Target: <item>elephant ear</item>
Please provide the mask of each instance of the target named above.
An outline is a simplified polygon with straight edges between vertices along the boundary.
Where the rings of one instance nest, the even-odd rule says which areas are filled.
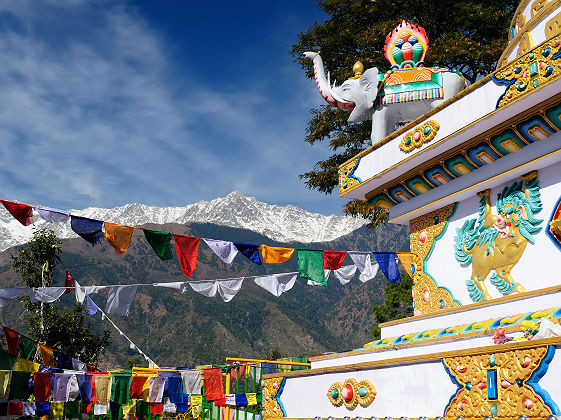
[[[361,78],[360,77],[359,82],[364,92],[367,96],[369,101],[373,102],[376,98],[378,93],[379,77],[379,73],[378,68],[374,67],[365,71]]]

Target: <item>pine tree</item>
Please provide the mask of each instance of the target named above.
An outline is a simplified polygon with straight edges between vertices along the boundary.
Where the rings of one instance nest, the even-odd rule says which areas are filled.
[[[372,334],[379,339],[381,330],[378,325],[387,321],[408,317],[413,315],[413,302],[411,290],[414,283],[408,274],[401,273],[401,282],[393,283],[386,283],[384,291],[385,295],[385,300],[383,304],[373,306],[372,310],[376,319],[376,323],[372,328]]]
[[[64,308],[60,309],[54,304],[40,303],[32,303],[28,296],[23,296],[21,300],[25,309],[25,317],[28,324],[27,331],[32,338],[50,347],[59,349],[68,355],[89,364],[95,364],[101,352],[110,342],[110,331],[104,331],[100,337],[92,332],[90,324],[86,322],[84,306],[76,302],[71,309]],[[24,287],[48,287],[53,286],[53,279],[57,265],[61,263],[62,243],[51,230],[37,229],[28,244],[16,251],[12,258],[12,269],[21,276]]]
[[[326,67],[330,72],[332,80],[344,81],[352,74],[352,66],[358,60],[362,61],[365,69],[375,66],[382,71],[389,69],[389,64],[384,57],[383,48],[386,35],[404,20],[423,27],[429,38],[429,47],[425,62],[425,66],[442,66],[461,72],[470,84],[494,70],[498,59],[506,46],[508,27],[519,0],[459,0],[451,2],[429,0],[421,2],[412,0],[320,0],[317,5],[329,16],[325,22],[317,23],[298,36],[299,42],[292,46],[291,53],[306,71],[309,78],[313,78],[313,67],[311,62],[303,59],[302,53],[306,51],[320,51]],[[347,123],[349,113],[324,105],[312,110],[305,140],[309,143],[328,142],[333,153],[329,158],[320,161],[309,171],[300,175],[308,187],[329,194],[337,187],[338,180],[337,171],[339,166],[370,145],[371,122]],[[373,207],[370,203],[355,200],[347,203],[344,212],[354,216],[361,215],[370,221],[368,227],[375,227],[386,218],[388,211]]]

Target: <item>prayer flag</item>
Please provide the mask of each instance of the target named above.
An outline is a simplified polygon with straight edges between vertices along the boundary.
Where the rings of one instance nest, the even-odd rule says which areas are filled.
[[[52,402],[51,405],[51,417],[55,419],[62,419],[64,416],[64,407],[65,403],[63,402]]]
[[[279,297],[283,293],[289,290],[294,286],[297,275],[297,273],[288,273],[284,274],[276,274],[258,277],[253,280],[256,284],[268,291],[275,296]]]
[[[161,403],[152,403],[151,401],[150,406],[150,413],[154,415],[162,415],[163,413],[163,404]]]
[[[209,281],[198,281],[188,282],[189,286],[195,291],[207,297],[214,297],[218,289],[218,281],[211,280]]]
[[[50,403],[45,401],[46,402],[35,402],[36,411],[36,415],[40,416],[49,415],[50,411]]]
[[[54,374],[47,372],[36,372],[34,375],[34,389],[35,401],[47,401],[49,397],[51,392],[52,376]]]
[[[261,248],[262,258],[264,263],[271,264],[277,264],[282,263],[290,259],[295,250],[294,248],[271,247],[263,244],[262,243]]]
[[[163,391],[164,393],[166,378],[164,377],[159,376],[155,377],[150,377],[149,402],[152,403],[161,403],[163,396]]]
[[[78,401],[70,401],[65,404],[64,411],[65,417],[68,419],[80,419],[81,416],[82,406],[81,402],[77,400]]]
[[[185,293],[186,289],[186,282],[170,282],[166,283],[153,283],[153,286],[158,287],[163,287],[171,289],[181,294]]]
[[[111,286],[105,309],[105,313],[110,314],[115,314],[123,316],[128,316],[129,310],[134,300],[137,290],[138,286],[129,286]]]
[[[73,231],[85,240],[94,245],[99,242],[100,242],[104,235],[102,231],[103,221],[100,221],[82,217],[71,215],[71,227]]]
[[[224,398],[224,392],[223,385],[221,368],[213,368],[209,369],[206,369],[202,371],[204,381],[205,391],[205,397],[207,401],[212,401]]]
[[[245,394],[235,394],[235,398],[236,406],[239,407],[246,407],[248,406],[248,402],[247,398]]]
[[[98,374],[94,376],[94,381],[95,395],[98,402],[102,404],[107,405],[111,397],[112,389],[112,377],[109,375],[102,375]]]
[[[137,402],[133,400],[132,399],[129,403],[123,404],[122,405],[122,411],[123,417],[129,417],[127,416],[132,415],[136,414],[136,408]]]
[[[17,203],[9,201],[4,200],[0,200],[0,201],[11,215],[23,225],[27,226],[33,223],[33,208],[27,204]]]
[[[250,393],[246,394],[246,396],[248,405],[256,405],[257,403],[257,398],[256,393]]]
[[[357,266],[360,272],[359,279],[360,281],[365,282],[374,278],[377,272],[378,268],[378,264],[372,264],[371,259],[372,253],[368,252],[361,252],[349,251],[348,253],[356,266]]]
[[[150,230],[151,229],[142,228],[144,234],[147,241],[150,245],[157,256],[162,260],[168,260],[173,258],[171,246],[170,241],[174,236],[170,233],[165,232]]]
[[[35,372],[39,371],[41,365],[28,360],[21,357],[17,357],[16,362],[14,368],[14,370],[18,371],[27,372]]]
[[[242,277],[238,278],[217,281],[218,285],[218,291],[220,295],[224,302],[230,302],[233,298],[238,292],[241,289],[244,278]]]
[[[196,267],[200,238],[174,234],[174,238],[176,249],[182,270],[184,275],[190,278]]]
[[[2,307],[6,305],[12,301],[17,298],[27,290],[23,288],[3,288],[1,289],[0,290],[0,307]]]
[[[235,406],[236,404],[236,394],[225,394],[225,404],[227,405],[231,405]]]
[[[169,398],[168,400],[166,397],[163,407],[163,411],[166,413],[175,413],[177,412],[177,408],[176,404],[171,402]]]
[[[62,369],[71,370],[73,369],[72,362],[72,357],[60,351],[55,350],[53,353],[57,361],[57,366]]]
[[[70,216],[69,212],[57,209],[50,208],[36,208],[39,214],[45,221],[53,223],[54,222],[66,222]]]
[[[105,236],[110,245],[115,249],[116,254],[121,254],[125,253],[130,243],[133,233],[136,228],[132,226],[117,224],[108,222],[104,222]]]
[[[203,395],[191,395],[191,401],[190,401],[192,406],[202,406],[202,401],[203,403],[202,396]]]
[[[26,402],[22,402],[22,416],[34,416],[35,414],[35,404],[36,403],[32,402],[24,401]]]
[[[65,402],[69,401],[70,382],[73,375],[62,373],[55,373],[53,378],[52,389],[52,400],[56,402],[57,401],[61,401]]]
[[[183,394],[200,394],[201,390],[201,370],[190,370],[188,371],[181,371],[182,380],[183,386]]]
[[[325,286],[327,283],[323,266],[323,251],[321,250],[297,249],[299,276],[310,280]]]
[[[18,354],[23,358],[29,360],[33,360],[35,354],[37,349],[38,342],[30,338],[20,334],[20,341],[18,349]]]
[[[82,402],[88,404],[91,402],[92,392],[93,380],[92,375],[86,374],[77,374],[76,377],[78,383],[80,394],[80,398]]]
[[[148,389],[150,388],[144,386],[149,378],[148,376],[143,376],[137,375],[132,377],[132,380],[130,388],[130,399],[139,399],[148,400]]]
[[[355,264],[351,265],[345,266],[333,271],[335,275],[335,276],[340,282],[343,285],[347,284],[354,276],[358,267]]]
[[[261,261],[259,253],[259,248],[257,245],[251,244],[242,243],[234,242],[234,244],[238,251],[248,258],[250,260],[256,264],[261,265]]]
[[[404,268],[410,277],[414,277],[413,276],[415,269],[413,262],[415,258],[415,254],[414,254],[410,252],[397,252],[396,254]]]
[[[176,376],[169,376],[166,381],[165,390],[170,401],[175,404],[178,403],[183,403],[184,399],[183,398],[183,390],[182,379],[180,375]]]
[[[210,239],[203,238],[204,241],[222,261],[229,265],[231,265],[234,259],[238,252],[238,249],[234,246],[233,242],[220,240]]]
[[[0,370],[0,398],[4,398],[4,397],[6,393],[9,382],[10,382],[11,372],[10,370]]]
[[[39,288],[31,288],[27,290],[27,293],[33,303],[40,302],[51,303],[59,299],[65,291],[65,287],[43,287]]]
[[[65,276],[65,287],[67,287],[65,291],[65,294],[68,294],[72,292],[72,288],[74,287],[75,280],[68,270],[67,269]]]
[[[93,414],[97,416],[102,415],[106,415],[108,412],[108,404],[106,403],[102,403],[96,402],[95,404],[94,402],[94,407]]]
[[[342,265],[346,257],[346,251],[342,251],[324,250],[324,264],[323,266],[325,269],[336,270],[342,267]]]
[[[22,402],[9,401],[8,406],[8,414],[11,416],[21,416],[22,414]]]
[[[20,400],[24,401],[27,400],[31,393],[29,385],[31,374],[30,372],[18,371],[12,371],[11,376],[10,388],[9,395],[9,400]]]
[[[86,296],[86,300],[85,307],[86,312],[91,316],[95,315],[98,312],[99,308],[92,299],[88,296]]]
[[[20,336],[19,332],[8,327],[4,325],[2,325],[9,353],[13,356],[17,356],[20,342]]]
[[[394,283],[401,280],[398,267],[396,261],[396,253],[391,252],[385,253],[376,253],[375,251],[374,256],[380,268],[385,275],[391,283]]]
[[[112,402],[120,404],[127,404],[130,400],[130,388],[132,380],[132,375],[128,374],[112,374],[112,384],[110,393]]]
[[[0,349],[0,369],[7,370],[12,370],[16,361],[16,356],[13,356],[7,352],[6,352],[2,349]]]
[[[136,413],[138,419],[143,420],[150,418],[150,405],[149,403],[142,400],[137,400]]]

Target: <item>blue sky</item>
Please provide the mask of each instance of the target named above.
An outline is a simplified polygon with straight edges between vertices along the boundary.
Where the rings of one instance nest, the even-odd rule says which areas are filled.
[[[310,108],[323,103],[313,83],[287,53],[301,31],[326,18],[311,0],[213,2],[159,0],[155,1],[110,1],[96,0],[36,1],[12,0],[0,4],[0,186],[0,198],[61,208],[112,207],[134,202],[160,206],[182,205],[223,196],[235,189],[268,203],[291,204],[324,214],[339,213],[345,200],[306,189],[297,176],[330,153],[325,146],[311,146],[303,141]]]

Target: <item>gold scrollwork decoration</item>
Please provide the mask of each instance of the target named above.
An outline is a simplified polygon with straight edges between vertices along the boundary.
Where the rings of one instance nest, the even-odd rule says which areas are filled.
[[[527,32],[527,36],[521,40],[519,50],[523,55],[493,74],[492,78],[496,84],[506,86],[504,94],[499,98],[496,108],[501,108],[510,104],[533,92],[547,84],[561,77],[561,39],[557,36],[542,43],[534,48],[532,44],[531,34]],[[551,23],[552,31],[557,31],[559,23]]]
[[[435,312],[442,309],[460,306],[448,289],[438,286],[435,281],[429,274],[424,271],[424,263],[428,258],[434,246],[436,241],[444,231],[450,218],[454,212],[456,204],[453,203],[444,207],[431,212],[414,219],[410,223],[410,247],[413,254],[411,271],[414,284],[412,290],[413,298],[415,306],[415,315],[425,314]]]
[[[399,147],[404,153],[409,153],[415,149],[420,147],[434,139],[440,127],[439,123],[433,120],[430,120],[417,127],[411,131],[404,135],[400,143]]]
[[[485,354],[444,358],[443,362],[447,369],[450,376],[454,378],[460,387],[449,403],[445,410],[445,418],[462,417],[466,418],[490,416],[504,418],[513,418],[523,415],[533,418],[547,418],[552,412],[549,406],[530,384],[533,373],[544,364],[550,363],[554,350],[545,346],[533,348],[507,351],[499,351],[489,354]]]
[[[276,377],[274,378],[269,378],[264,380],[263,395],[263,405],[265,418],[274,418],[285,417],[278,402],[275,397],[276,397],[279,391],[283,378],[284,377]]]
[[[377,392],[373,383],[368,380],[362,380],[359,382],[353,378],[349,378],[342,383],[338,382],[333,383],[328,390],[327,395],[328,398],[333,405],[338,407],[343,405],[350,410],[354,410],[359,404],[363,407],[368,407],[375,399]]]
[[[355,172],[358,167],[360,163],[361,158],[359,157],[348,162],[342,165],[341,166],[338,171],[339,179],[339,188],[341,194],[348,192],[359,186],[363,182],[361,178],[355,175]]]

